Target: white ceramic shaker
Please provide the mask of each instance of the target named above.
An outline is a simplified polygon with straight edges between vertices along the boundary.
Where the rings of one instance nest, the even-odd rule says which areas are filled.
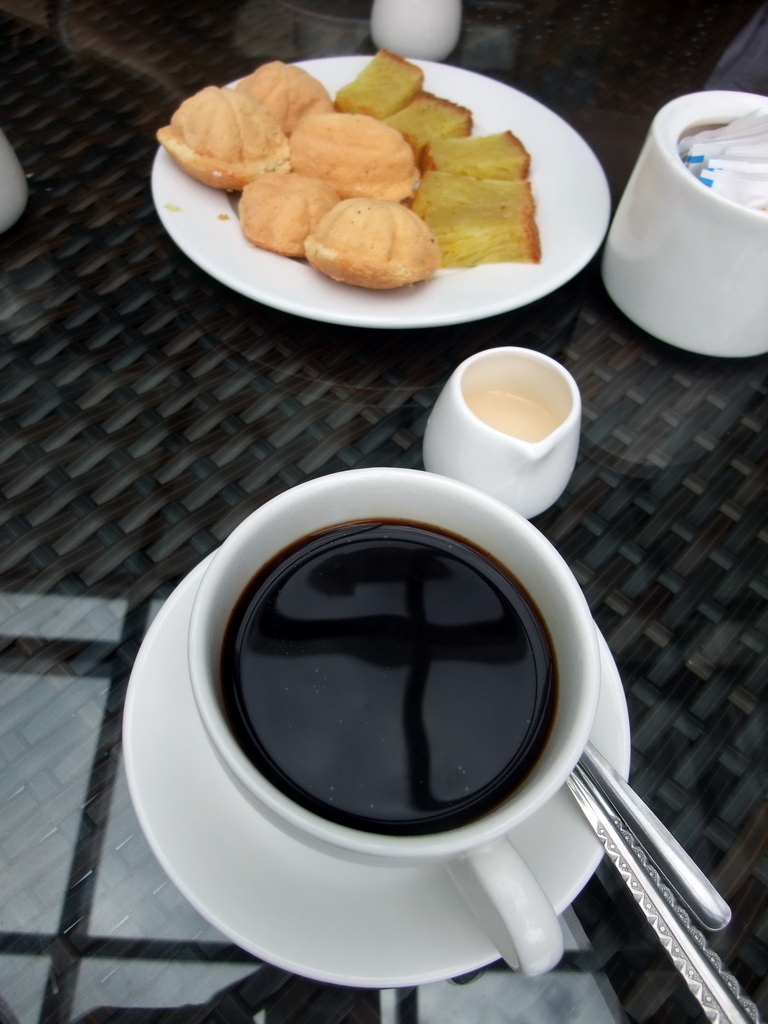
[[[461,32],[462,10],[461,0],[374,0],[371,12],[371,36],[377,48],[386,49],[403,57],[439,61],[446,59],[456,46]]]

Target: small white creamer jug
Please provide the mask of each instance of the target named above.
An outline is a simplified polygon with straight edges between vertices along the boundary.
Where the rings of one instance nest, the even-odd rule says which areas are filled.
[[[561,496],[572,474],[578,451],[581,421],[581,398],[575,380],[561,364],[540,352],[524,348],[506,347],[478,352],[458,366],[440,394],[427,423],[423,446],[423,459],[426,470],[465,482],[499,499],[528,519],[548,509]]]

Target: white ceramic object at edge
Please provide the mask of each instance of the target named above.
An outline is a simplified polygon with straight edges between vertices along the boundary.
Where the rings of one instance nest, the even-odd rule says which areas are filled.
[[[0,232],[4,232],[16,222],[26,207],[28,192],[27,180],[16,154],[2,130],[0,130]]]
[[[608,293],[619,308],[639,326],[661,340],[695,353],[726,357],[746,357],[768,352],[768,212],[749,209],[710,191],[686,168],[676,150],[679,140],[694,130],[721,125],[754,111],[768,112],[768,97],[725,90],[687,94],[671,101],[657,113],[611,224],[603,254],[602,275]]]
[[[370,30],[375,45],[406,58],[440,61],[449,56],[456,46],[460,37],[462,17],[462,0],[375,0],[372,4]]]
[[[512,347],[501,347],[480,352],[468,358],[456,368],[438,397],[427,424],[423,444],[423,462],[428,471],[457,479],[478,488],[500,500],[527,518],[537,515],[552,505],[563,492],[572,474],[578,452],[581,422],[581,397],[575,381],[565,368],[555,360],[534,350]],[[525,441],[495,429],[484,422],[469,409],[464,396],[472,391],[490,388],[508,390],[538,402],[554,415],[559,425],[540,442]]]
[[[556,914],[534,875],[508,840],[508,833],[545,805],[562,786],[583,750],[593,724],[599,698],[600,662],[597,633],[586,599],[563,559],[538,530],[503,504],[464,484],[421,471],[383,468],[345,471],[303,483],[266,502],[234,530],[208,563],[192,608],[188,644],[191,685],[200,717],[214,750],[242,794],[277,826],[310,847],[358,862],[391,867],[444,863],[467,904],[508,963],[528,974],[541,973],[558,963],[564,945]],[[472,823],[447,831],[420,836],[379,835],[333,823],[295,804],[260,774],[233,738],[220,700],[219,651],[231,610],[261,565],[293,542],[321,528],[352,520],[370,518],[402,519],[431,524],[477,543],[508,567],[528,591],[549,627],[558,666],[558,701],[548,743],[530,775],[506,802]]]

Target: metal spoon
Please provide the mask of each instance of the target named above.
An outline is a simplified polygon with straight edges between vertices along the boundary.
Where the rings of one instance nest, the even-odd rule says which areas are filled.
[[[702,932],[693,926],[685,909],[676,903],[675,895],[666,884],[632,833],[610,805],[580,762],[568,778],[568,786],[604,848],[608,859],[629,890],[634,902],[654,931],[662,947],[701,1006],[709,1024],[762,1024],[757,1006],[743,993],[738,982],[707,942]]]
[[[621,776],[589,742],[577,767],[584,772],[623,821],[688,910],[703,927],[715,931],[724,928],[731,918],[730,908],[707,878],[675,838]]]

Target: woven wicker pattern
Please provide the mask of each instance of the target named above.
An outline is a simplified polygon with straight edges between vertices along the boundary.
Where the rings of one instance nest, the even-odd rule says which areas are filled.
[[[0,239],[0,760],[0,872],[0,1019],[31,1021],[267,1021],[271,1024],[350,1022],[488,1019],[488,1005],[514,1022],[571,1020],[567,982],[578,976],[615,997],[583,1007],[588,1021],[678,1022],[698,1018],[696,1006],[609,872],[602,869],[575,903],[578,947],[541,991],[497,967],[438,991],[383,994],[319,985],[255,961],[229,943],[180,897],[147,847],[128,795],[120,759],[121,716],[128,677],[148,624],[176,584],[258,504],[298,482],[337,470],[374,465],[421,467],[421,439],[430,408],[454,365],[479,348],[513,344],[537,348],[561,360],[577,378],[584,401],[583,437],[576,472],[563,498],[536,521],[574,569],[623,674],[633,729],[632,782],[719,885],[734,910],[734,924],[712,941],[746,990],[766,1010],[765,746],[768,615],[768,356],[740,362],[695,357],[656,342],[622,317],[604,295],[596,263],[544,301],[476,324],[414,332],[368,331],[304,321],[251,302],[221,287],[180,253],[161,229],[148,187],[156,130],[183,97],[203,85],[232,79],[262,60],[300,58],[316,4],[247,3],[225,17],[217,5],[74,2],[41,8],[0,2],[0,122],[29,175],[30,200],[22,220]],[[482,4],[468,4],[462,63],[513,82],[596,134],[620,124],[613,185],[631,162],[652,112],[670,96],[699,87],[758,3],[703,3],[685,12],[661,3],[558,4]],[[365,5],[349,2],[331,30],[341,53],[365,46],[351,30]],[[327,20],[312,27],[317,47]]]

